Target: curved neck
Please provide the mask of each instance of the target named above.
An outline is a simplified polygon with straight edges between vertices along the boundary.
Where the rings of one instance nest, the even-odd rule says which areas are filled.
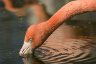
[[[67,4],[64,6],[58,11],[56,11],[58,12],[54,14],[47,22],[48,29],[49,33],[51,33],[55,30],[64,22],[68,19],[75,15],[82,13],[88,12],[91,11],[96,11],[96,0],[75,0],[77,1],[72,1]]]
[[[3,0],[5,5],[5,8],[9,10],[13,10],[12,4],[11,4],[10,0]]]
[[[14,12],[18,12],[16,11],[21,10],[21,8],[14,8],[10,0],[3,0],[4,4],[5,4],[5,8],[9,11]]]

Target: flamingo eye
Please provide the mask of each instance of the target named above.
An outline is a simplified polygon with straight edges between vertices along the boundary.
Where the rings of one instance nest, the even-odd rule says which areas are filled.
[[[29,39],[29,43],[32,43],[32,39]]]

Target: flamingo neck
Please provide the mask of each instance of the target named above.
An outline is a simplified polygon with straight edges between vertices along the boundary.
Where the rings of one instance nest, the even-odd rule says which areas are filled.
[[[48,29],[49,33],[51,33],[55,30],[64,22],[68,19],[75,15],[82,13],[93,11],[96,11],[96,7],[95,3],[96,5],[96,0],[75,0],[77,1],[72,1],[67,4],[64,6],[56,13],[47,21]]]
[[[17,8],[14,8],[10,0],[4,0],[6,10],[13,12],[17,12],[17,11],[22,9],[20,8],[21,9]]]
[[[13,10],[13,8],[11,2],[8,0],[4,0],[5,6],[5,8],[9,10]]]

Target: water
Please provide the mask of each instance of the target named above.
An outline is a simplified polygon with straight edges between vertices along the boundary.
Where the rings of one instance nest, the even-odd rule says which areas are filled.
[[[39,48],[36,50],[35,55],[37,57],[33,57],[31,56],[27,58],[21,58],[18,53],[23,43],[23,41],[26,29],[27,29],[27,26],[26,19],[23,19],[27,17],[23,17],[19,18],[14,15],[11,13],[7,11],[0,11],[0,64],[60,64],[64,64],[64,61],[65,62],[67,62],[67,63],[65,63],[66,64],[80,64],[79,61],[83,64],[91,64],[89,63],[94,64],[96,63],[96,52],[95,52],[96,43],[94,43],[91,44],[88,41],[87,43],[83,41],[81,42],[79,39],[77,42],[77,39],[74,45],[74,40],[69,40],[67,41],[71,41],[66,43],[67,42],[63,39],[67,37],[63,37],[66,35],[69,36],[69,33],[67,32],[66,34],[66,31],[69,31],[71,29],[65,29],[66,27],[66,25],[61,27],[62,28],[57,29],[57,30],[52,36],[47,39],[49,40],[46,40],[45,44],[44,44]],[[79,60],[77,59],[80,59],[80,55],[83,56],[84,54],[85,53],[85,58],[83,58],[82,60],[82,57],[81,57],[82,61]],[[73,57],[69,57],[73,55],[74,56],[74,54],[77,54],[78,56],[75,58],[76,60],[75,62],[74,58],[75,57]],[[89,28],[89,32],[92,32],[92,33],[94,36],[95,31],[93,34],[93,31],[91,30],[95,30]],[[61,60],[61,61],[64,60],[63,62],[63,63],[59,63],[57,62]],[[93,45],[92,44],[93,44],[95,45],[93,49],[92,47]],[[91,59],[88,59],[88,58],[90,55]],[[83,48],[82,50],[83,46],[85,46],[84,50]],[[90,54],[86,54],[87,51]],[[81,53],[76,53],[77,52],[83,52]],[[85,59],[86,57],[88,60],[87,62],[86,59]],[[69,62],[69,63],[66,61],[68,60]],[[85,63],[83,61],[83,60],[85,60]],[[62,43],[63,42],[65,41],[65,43]],[[70,33],[73,34],[73,32]],[[72,49],[70,48],[73,47]],[[78,50],[75,49],[77,48]],[[67,58],[68,56],[69,58]],[[64,59],[66,58],[68,59]],[[94,25],[95,27],[95,24]],[[54,43],[51,43],[52,42]],[[57,42],[59,43],[56,43]],[[52,56],[54,57],[51,57]],[[90,60],[92,61],[89,61]]]
[[[23,64],[23,63],[21,59],[18,54],[20,48],[23,42],[23,40],[26,28],[27,28],[25,24],[24,26],[24,23],[20,23],[20,22],[19,18],[18,18],[11,13],[5,10],[4,11],[0,11],[0,64]]]
[[[31,57],[27,58],[28,59],[24,58],[21,58],[19,55],[19,51],[23,43],[24,35],[25,37],[25,32],[28,27],[26,21],[26,17],[17,17],[10,12],[5,10],[1,10],[3,11],[0,11],[0,64],[25,64],[23,63],[27,62],[27,64],[34,64],[35,63],[36,64],[40,63],[38,64],[43,64],[43,62],[35,58]],[[31,62],[32,59],[32,63]]]

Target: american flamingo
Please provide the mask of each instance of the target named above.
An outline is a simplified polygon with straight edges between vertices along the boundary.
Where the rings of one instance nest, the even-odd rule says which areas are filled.
[[[35,0],[35,1],[34,0],[22,0],[22,2],[20,2],[20,3],[19,2],[20,0],[17,1],[17,0],[3,0],[4,3],[5,4],[5,9],[13,13],[13,14],[15,14],[16,16],[24,16],[28,14],[34,15],[32,14],[32,11],[34,12],[35,15],[38,18],[38,20],[37,19],[38,23],[44,21],[48,20],[49,16],[48,13],[46,11],[44,5],[39,3],[38,0]],[[33,9],[31,10],[31,13],[29,12],[26,9]],[[15,2],[15,5],[14,5]],[[39,9],[39,12],[38,12]],[[16,5],[16,4],[18,4]],[[17,2],[17,3],[16,3]],[[18,3],[19,3],[19,4]],[[18,6],[19,5],[19,6]],[[40,12],[40,13],[39,13]],[[32,17],[32,16],[31,16]]]
[[[5,5],[5,9],[11,12],[17,16],[24,16],[25,14],[24,7],[25,9],[24,4],[24,2],[21,7],[17,7],[13,6],[13,4],[12,0],[3,0],[3,1]],[[22,3],[18,4],[21,5],[21,4]],[[19,12],[23,11],[22,12],[22,13]]]
[[[33,25],[30,26],[27,31],[25,36],[24,43],[19,53],[21,55],[19,56],[24,56],[24,57],[28,56],[28,55],[33,53],[35,49],[41,46],[44,42],[54,31],[55,30],[63,23],[68,19],[71,18],[71,17],[76,15],[79,14],[92,11],[96,11],[96,4],[95,6],[96,2],[95,0],[75,0],[77,1],[72,1],[70,2],[64,6],[51,17],[48,21]]]
[[[17,16],[25,16],[26,14],[26,8],[31,7],[29,6],[33,6],[32,5],[37,3],[37,0],[33,1],[34,0],[21,0],[23,1],[19,0],[3,0],[3,1],[5,5],[5,9],[11,12]]]

